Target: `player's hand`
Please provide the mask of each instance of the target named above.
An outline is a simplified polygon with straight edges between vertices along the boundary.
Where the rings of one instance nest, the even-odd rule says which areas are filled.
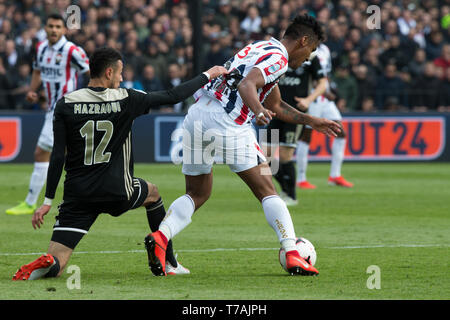
[[[259,126],[264,126],[268,124],[272,119],[272,117],[276,115],[275,113],[270,110],[266,109],[267,108],[262,108],[260,112],[259,112],[255,115],[256,123]]]
[[[35,230],[37,226],[39,229],[44,222],[44,216],[50,211],[51,207],[50,205],[43,205],[35,211],[32,218],[32,225]]]
[[[325,134],[328,136],[333,137],[337,137],[342,131],[341,127],[337,122],[329,120],[322,118],[313,117],[312,124],[311,122],[311,127],[315,130]]]
[[[296,104],[298,109],[301,111],[306,112],[309,106],[310,102],[308,99],[304,98],[294,97],[295,100],[297,104]]]
[[[37,93],[33,91],[29,91],[26,96],[26,100],[31,103],[35,103],[37,102],[39,97]]]
[[[219,77],[219,76],[228,74],[229,72],[227,69],[222,66],[215,66],[206,71],[210,76],[210,79],[213,79]]]

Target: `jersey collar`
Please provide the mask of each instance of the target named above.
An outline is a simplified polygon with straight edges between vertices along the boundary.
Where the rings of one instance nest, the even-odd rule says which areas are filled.
[[[66,37],[63,35],[54,45],[50,45],[49,43],[49,47],[56,51],[60,50],[64,45],[67,41]]]
[[[270,41],[277,43],[281,48],[282,49],[284,54],[285,54],[286,59],[289,60],[289,56],[286,48],[280,41],[273,37],[271,37]]]

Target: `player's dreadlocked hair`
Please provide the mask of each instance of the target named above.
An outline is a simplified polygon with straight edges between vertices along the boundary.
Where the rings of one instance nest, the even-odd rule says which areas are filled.
[[[305,35],[315,37],[320,41],[324,40],[324,34],[323,30],[315,18],[309,15],[305,14],[304,15],[298,16],[294,19],[288,27],[285,32],[284,37],[288,37],[290,38],[297,39]]]

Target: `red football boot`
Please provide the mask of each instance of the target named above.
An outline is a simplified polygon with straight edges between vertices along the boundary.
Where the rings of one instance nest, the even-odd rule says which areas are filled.
[[[45,254],[40,257],[34,261],[26,265],[21,266],[15,274],[12,279],[13,281],[22,280],[35,280],[40,278],[44,276],[55,263],[54,257],[50,254]]]
[[[347,181],[341,176],[337,177],[329,177],[328,180],[328,184],[331,185],[341,186],[344,187],[349,188],[353,187],[353,183]]]
[[[149,234],[145,239],[145,245],[148,255],[148,260],[149,266],[152,272],[156,276],[166,276],[165,266],[166,258],[166,250],[168,242],[167,238],[159,231]]]
[[[319,274],[318,270],[307,262],[307,261],[302,258],[297,250],[293,250],[286,252],[286,267],[288,271],[291,275],[301,275],[310,276],[317,275]]]

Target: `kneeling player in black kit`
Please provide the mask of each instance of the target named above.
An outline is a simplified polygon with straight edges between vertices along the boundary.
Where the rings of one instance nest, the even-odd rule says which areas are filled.
[[[123,66],[121,54],[112,48],[99,48],[90,58],[90,81],[87,88],[77,90],[61,98],[56,104],[53,123],[54,137],[54,144],[49,167],[44,204],[35,211],[32,220],[33,228],[40,228],[45,216],[49,211],[64,167],[66,171],[63,196],[47,253],[30,263],[21,267],[14,276],[12,280],[32,280],[44,277],[55,277],[61,274],[76,246],[95,221],[99,214],[106,213],[116,217],[128,211],[142,206],[146,207],[148,222],[152,231],[156,231],[166,213],[156,185],[133,176],[133,159],[131,135],[132,124],[134,119],[161,105],[175,104],[189,97],[211,79],[227,73],[225,68],[216,66],[171,90],[147,93],[131,89],[119,88]],[[168,259],[174,274],[190,273],[177,262],[172,249],[167,249]]]

